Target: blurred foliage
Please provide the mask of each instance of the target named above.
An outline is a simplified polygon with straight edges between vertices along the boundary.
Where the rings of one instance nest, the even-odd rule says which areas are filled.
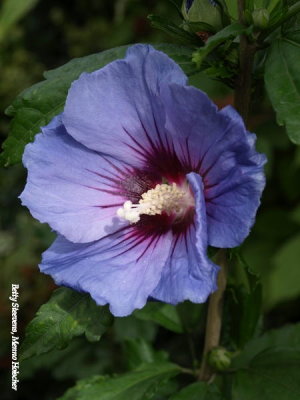
[[[19,334],[23,335],[25,327],[38,309],[50,296],[55,286],[50,278],[39,273],[37,266],[41,254],[49,245],[55,236],[48,227],[35,221],[20,204],[18,197],[25,183],[25,172],[21,165],[0,170],[0,261],[1,265],[0,308],[4,323],[0,332],[0,367],[4,372],[0,381],[3,387],[1,396],[3,400],[12,398],[45,400],[58,398],[78,379],[85,379],[94,374],[105,374],[129,371],[143,360],[159,360],[164,368],[167,359],[165,351],[173,354],[172,362],[177,362],[184,366],[193,364],[201,352],[204,329],[205,306],[195,306],[187,302],[175,307],[150,304],[147,313],[140,311],[129,317],[117,319],[99,343],[86,343],[82,337],[76,337],[65,350],[56,350],[25,361],[22,365],[22,381],[17,395],[12,397],[10,386],[10,304],[8,300],[12,283],[20,284]],[[152,29],[147,14],[166,16],[173,21],[178,17],[176,8],[169,0],[101,0],[44,0],[39,2],[20,21],[21,13],[5,31],[5,39],[0,42],[0,71],[1,75],[0,96],[0,140],[4,140],[8,133],[9,119],[4,115],[4,111],[19,93],[41,79],[43,71],[58,67],[74,57],[80,57],[113,47],[136,42],[171,42],[162,31]],[[250,268],[262,277],[264,318],[259,322],[254,315],[255,328],[258,332],[266,328],[275,328],[300,320],[300,271],[299,267],[300,253],[300,187],[299,183],[300,165],[300,150],[290,143],[283,129],[276,124],[275,116],[264,93],[256,93],[255,116],[251,121],[251,130],[258,134],[257,147],[268,156],[266,171],[268,182],[254,228],[240,250]],[[190,77],[190,83],[204,90],[222,107],[233,102],[232,93],[222,84],[201,73]],[[171,381],[159,391],[157,399],[168,398],[168,394],[174,392],[175,383]],[[241,379],[251,384],[253,377],[241,374],[233,384],[238,397]],[[269,367],[261,364],[258,358],[252,363],[260,372]],[[258,346],[263,352],[262,337],[248,346]],[[242,297],[243,291],[234,287],[235,294]],[[183,391],[174,398],[183,399],[187,394]],[[219,398],[218,393],[205,393],[213,398]],[[224,324],[224,341],[228,333]],[[193,396],[193,388],[189,387],[189,396]],[[154,344],[155,352],[149,346],[150,341]],[[240,327],[242,336],[246,327]],[[244,341],[241,335],[236,341]],[[228,300],[233,292],[228,291]],[[287,330],[281,330],[283,337]],[[274,357],[282,357],[277,352]],[[191,378],[186,377],[184,384]]]
[[[38,0],[4,0],[1,7],[0,12],[0,42],[5,40],[9,32],[10,28],[30,10],[36,4]]]

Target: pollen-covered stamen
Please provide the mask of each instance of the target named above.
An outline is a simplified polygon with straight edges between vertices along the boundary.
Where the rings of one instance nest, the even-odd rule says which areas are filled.
[[[123,206],[117,210],[117,215],[121,218],[123,218],[133,223],[139,222],[141,214],[150,215],[162,214],[164,212],[170,215],[173,214],[177,218],[178,218],[184,215],[187,209],[194,206],[194,200],[192,195],[189,190],[188,186],[178,187],[176,183],[171,184],[173,185],[165,184],[159,184],[153,189],[151,189],[142,194],[141,198],[137,204],[134,204],[130,201],[126,201]]]

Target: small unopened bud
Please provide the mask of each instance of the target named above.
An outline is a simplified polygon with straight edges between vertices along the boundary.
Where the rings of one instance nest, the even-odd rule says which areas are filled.
[[[208,357],[208,364],[216,370],[219,371],[223,371],[229,368],[229,367],[231,363],[232,353],[222,347],[216,347],[209,352]]]
[[[267,9],[261,8],[253,11],[252,14],[253,23],[256,28],[263,29],[267,28],[269,23],[270,15]]]
[[[213,0],[184,0],[182,4],[182,13],[184,18],[187,22],[196,23],[198,22],[207,24],[213,27],[216,31],[220,30],[223,26],[222,21],[222,10],[217,1]]]

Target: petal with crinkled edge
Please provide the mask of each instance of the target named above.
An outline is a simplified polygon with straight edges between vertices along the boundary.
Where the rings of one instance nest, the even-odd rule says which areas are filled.
[[[139,236],[138,232],[133,227],[127,227],[98,241],[86,244],[75,244],[60,236],[44,254],[40,268],[43,273],[50,274],[58,285],[67,286],[76,290],[90,293],[97,304],[102,305],[109,303],[111,312],[116,316],[122,317],[130,314],[136,309],[142,308],[145,304],[149,295],[157,285],[170,250],[171,240],[171,233],[161,236],[144,238]]]
[[[265,176],[263,166],[266,161],[266,157],[256,152],[255,147],[256,136],[246,131],[242,118],[232,107],[228,106],[219,112],[231,121],[226,134],[215,147],[215,152],[220,154],[219,158],[206,175],[207,182],[208,182],[205,195],[206,199],[209,244],[217,247],[230,248],[240,245],[248,235],[254,223],[257,210],[260,204],[260,200],[265,184]]]
[[[207,255],[207,237],[206,214],[202,180],[198,174],[194,173],[187,174],[187,179],[194,193],[196,214],[194,224],[190,226],[185,234],[177,237],[173,242],[167,263],[162,273],[162,277],[158,285],[152,293],[150,297],[172,304],[176,304],[185,300],[189,300],[196,303],[203,303],[211,293],[217,289],[216,280],[219,267],[210,261]]]
[[[116,211],[125,201],[124,197],[120,194],[120,190],[117,182],[122,179],[121,173],[127,166],[119,161],[90,150],[80,144],[67,134],[64,127],[61,123],[60,117],[56,117],[47,127],[43,128],[43,133],[37,135],[34,142],[26,146],[23,161],[28,170],[27,184],[21,196],[22,204],[27,206],[35,218],[42,222],[46,222],[56,231],[63,235],[69,240],[75,242],[88,242],[96,240],[114,231],[126,223],[115,219]]]
[[[256,136],[247,131],[242,119],[234,109],[229,106],[219,111],[206,94],[196,88],[174,84],[166,85],[162,90],[162,96],[165,108],[166,120],[166,130],[174,145],[175,151],[183,162],[189,162],[193,170],[199,173],[203,179],[207,213],[208,239],[208,244],[217,247],[228,248],[240,245],[247,236],[254,222],[257,209],[260,203],[260,198],[265,185],[265,179],[263,167],[266,161],[265,156],[256,152],[255,147]]]
[[[68,94],[63,116],[63,121],[69,134],[82,144],[93,150],[100,151],[126,161],[132,165],[138,167],[144,164],[147,157],[159,143],[159,132],[163,130],[164,122],[163,104],[160,99],[160,88],[163,82],[185,84],[187,79],[180,67],[163,53],[148,45],[134,45],[128,49],[125,59],[114,61],[98,71],[82,74],[77,81],[73,82]]]

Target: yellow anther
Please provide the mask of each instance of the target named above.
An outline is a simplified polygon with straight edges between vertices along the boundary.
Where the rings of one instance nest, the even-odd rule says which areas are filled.
[[[176,213],[177,214],[183,213],[189,207],[194,205],[193,197],[190,192],[187,185],[183,187],[178,187],[176,183],[172,183],[172,185],[164,184],[159,184],[153,189],[151,189],[142,194],[140,201],[136,204],[134,204],[130,201],[126,201],[123,206],[117,210],[117,215],[121,218],[125,219],[132,223],[137,223],[140,219],[140,215],[144,214],[149,215],[155,215],[160,214],[164,211],[168,214]]]

